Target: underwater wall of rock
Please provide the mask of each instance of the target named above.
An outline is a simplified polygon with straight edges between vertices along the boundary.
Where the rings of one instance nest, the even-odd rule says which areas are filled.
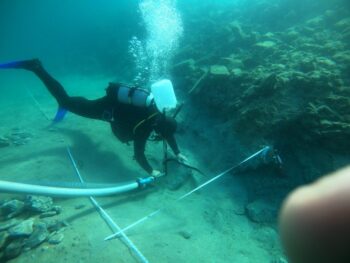
[[[272,144],[279,148],[286,157],[289,174],[298,173],[293,185],[309,181],[344,164],[338,156],[346,155],[350,145],[350,9],[346,1],[318,2],[310,6],[302,5],[300,1],[281,1],[277,4],[270,1],[261,1],[255,8],[256,10],[240,8],[218,10],[210,9],[208,16],[197,16],[193,15],[185,20],[193,30],[183,42],[182,48],[177,55],[172,71],[173,75],[181,88],[191,97],[192,101],[208,108],[226,123],[234,136],[242,141],[245,146],[252,149],[264,144]]]

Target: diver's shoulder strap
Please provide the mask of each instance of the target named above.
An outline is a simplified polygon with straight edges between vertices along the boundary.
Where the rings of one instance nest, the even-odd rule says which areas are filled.
[[[161,113],[158,112],[156,112],[150,115],[146,118],[142,120],[134,126],[133,130],[133,134],[136,134],[137,129],[142,125],[148,121],[154,118]]]

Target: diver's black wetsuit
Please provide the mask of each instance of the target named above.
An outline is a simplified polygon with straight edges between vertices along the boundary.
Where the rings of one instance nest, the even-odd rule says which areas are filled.
[[[146,158],[144,153],[147,140],[153,130],[157,121],[162,117],[154,105],[147,107],[138,107],[131,105],[117,102],[114,95],[119,85],[111,83],[107,90],[107,95],[101,98],[94,100],[89,100],[82,97],[70,97],[66,92],[61,84],[56,80],[40,65],[32,71],[40,78],[50,92],[55,98],[61,107],[71,112],[84,117],[106,121],[110,123],[112,130],[116,137],[123,142],[134,141],[134,150],[135,158],[142,168],[150,174],[153,170]],[[180,152],[175,139],[173,135],[169,135],[166,140],[176,155]]]

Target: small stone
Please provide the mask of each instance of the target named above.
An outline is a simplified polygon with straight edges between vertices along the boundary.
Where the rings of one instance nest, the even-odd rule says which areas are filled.
[[[315,17],[306,21],[306,25],[308,26],[315,27],[320,26],[324,20],[325,19],[321,16],[316,16],[318,17]]]
[[[264,42],[260,42],[256,44],[256,46],[264,49],[270,49],[275,47],[276,45],[276,43],[272,41],[262,41]]]
[[[10,220],[0,224],[0,231],[3,231],[8,229],[20,223],[20,221],[16,219],[12,219]]]
[[[294,29],[290,30],[283,36],[290,40],[294,40],[298,38],[299,37],[299,33],[295,30]]]
[[[322,65],[326,67],[330,67],[331,68],[336,66],[336,63],[330,59],[323,57],[318,57],[317,60],[317,64]]]
[[[233,75],[233,76],[237,77],[241,77],[243,73],[241,69],[239,68],[234,68],[236,69],[232,69],[232,71],[231,71]]]
[[[345,28],[350,26],[350,18],[345,18],[339,21],[335,24],[337,28],[338,27],[341,28]]]
[[[268,38],[272,38],[275,37],[275,34],[271,32],[269,32],[265,34],[264,37]]]
[[[33,232],[33,223],[34,223],[33,219],[29,219],[24,221],[13,227],[11,227],[8,231],[10,237],[15,237],[30,236]]]
[[[259,223],[270,223],[275,221],[277,216],[277,208],[268,203],[262,200],[256,200],[246,206],[246,214],[249,219],[254,222]]]
[[[28,195],[26,198],[25,203],[27,209],[31,211],[38,212],[40,213],[47,212],[53,209],[53,201],[51,197],[39,196]]]
[[[68,226],[68,224],[64,221],[56,219],[48,218],[44,218],[46,219],[41,220],[41,222],[45,223],[48,230],[52,232],[53,231],[57,231],[62,228]]]
[[[6,259],[11,259],[16,257],[20,255],[22,251],[23,243],[23,239],[19,239],[15,240],[8,245],[5,250],[4,253]]]
[[[43,218],[50,217],[58,215],[57,214],[57,212],[55,211],[47,211],[49,212],[45,212],[39,215],[41,216],[38,217]]]
[[[53,232],[55,233],[52,233],[49,237],[47,242],[50,244],[55,245],[56,245],[62,242],[62,241],[64,237],[63,233]]]
[[[212,75],[221,76],[229,76],[230,74],[230,73],[226,66],[222,65],[212,65],[210,68],[210,72]]]
[[[20,214],[24,211],[24,202],[15,199],[7,202],[2,205],[1,208],[2,215],[3,215],[7,218],[12,218]]]
[[[42,243],[48,238],[49,234],[48,230],[47,229],[46,224],[42,222],[39,222],[34,225],[34,230],[30,237],[24,241],[24,246],[25,250],[31,249],[35,247],[36,247]]]
[[[192,235],[191,233],[185,230],[183,230],[179,232],[179,235],[183,237],[185,239],[190,239]]]
[[[76,205],[75,208],[77,210],[84,208],[86,206],[83,204],[79,204],[81,205]]]

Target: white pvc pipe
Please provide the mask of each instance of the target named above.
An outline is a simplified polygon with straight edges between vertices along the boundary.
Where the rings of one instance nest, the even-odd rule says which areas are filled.
[[[85,189],[77,188],[54,187],[50,186],[41,186],[37,185],[20,183],[5,181],[0,181],[0,192],[15,193],[30,194],[50,196],[65,197],[71,198],[76,197],[102,196],[112,195],[122,193],[133,190],[138,188],[138,182],[133,182],[127,183],[123,185],[119,185],[114,187],[96,188],[83,188]]]
[[[96,208],[100,215],[103,219],[113,231],[114,233],[116,232],[120,232],[121,228],[119,226],[110,216],[100,205],[96,200],[94,197],[90,196],[89,198],[94,207]],[[121,233],[121,239],[124,243],[133,253],[137,258],[140,263],[149,263],[149,262],[146,258],[134,244],[126,235],[125,233]],[[69,147],[67,147],[67,151],[71,162],[78,177],[80,182],[84,184],[84,180],[80,173],[80,172],[77,166],[74,158]]]

